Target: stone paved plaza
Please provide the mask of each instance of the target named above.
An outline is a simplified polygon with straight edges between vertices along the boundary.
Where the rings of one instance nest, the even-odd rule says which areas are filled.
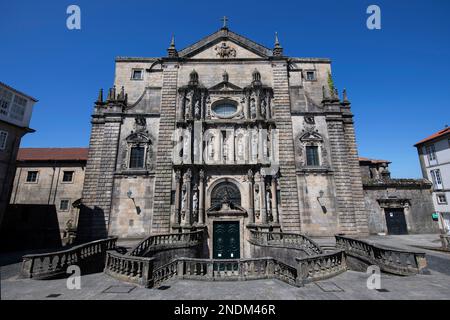
[[[167,281],[161,288],[147,289],[118,281],[102,273],[86,275],[81,278],[81,290],[68,290],[66,286],[66,279],[39,281],[40,280],[18,279],[17,274],[21,263],[6,264],[8,257],[2,256],[1,291],[1,299],[42,299],[49,300],[60,299],[64,300],[71,299],[99,300],[104,299],[178,299],[195,300],[206,299],[269,300],[286,299],[293,300],[316,299],[320,300],[333,299],[436,299],[450,299],[450,253],[423,249],[419,247],[439,247],[438,235],[409,235],[407,236],[373,236],[368,240],[390,247],[411,250],[425,251],[427,255],[429,274],[404,277],[382,274],[381,281],[381,287],[386,290],[369,290],[366,286],[367,274],[359,272],[348,271],[334,278],[310,284],[300,288],[294,287],[277,280],[259,280],[240,282],[210,282],[179,280]],[[334,244],[330,238],[314,239],[322,245]]]

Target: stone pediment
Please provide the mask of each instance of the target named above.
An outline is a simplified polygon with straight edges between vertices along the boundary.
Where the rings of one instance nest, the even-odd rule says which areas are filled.
[[[242,88],[227,81],[223,81],[207,89],[210,91],[241,91],[242,89]]]
[[[223,28],[218,31],[206,37],[184,49],[178,52],[180,57],[200,59],[229,59],[252,58],[266,58],[272,56],[272,50],[269,49],[249,39],[230,31],[226,28]]]

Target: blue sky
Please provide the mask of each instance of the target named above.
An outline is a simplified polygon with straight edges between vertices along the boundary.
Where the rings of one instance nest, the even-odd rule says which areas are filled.
[[[99,87],[107,88],[112,85],[114,73],[114,57],[119,56],[165,56],[172,32],[176,35],[176,48],[180,49],[219,29],[222,15],[229,16],[229,29],[271,48],[276,30],[287,55],[305,57],[327,57],[333,60],[333,76],[338,89],[347,88],[355,118],[358,148],[361,156],[392,160],[391,170],[393,177],[421,177],[420,168],[414,143],[449,124],[450,116],[450,0],[407,1],[320,0],[312,1],[234,1],[139,1],[135,0],[121,1],[42,1],[0,0],[1,20],[0,80],[38,99],[30,125],[37,131],[22,138],[22,147],[52,147],[87,146],[89,141],[91,112]],[[66,9],[71,3],[81,7],[81,30],[67,30],[66,25]],[[366,29],[366,7],[376,3],[381,9],[381,30]]]

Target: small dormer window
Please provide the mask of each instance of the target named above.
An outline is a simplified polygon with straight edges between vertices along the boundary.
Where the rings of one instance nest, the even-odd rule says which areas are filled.
[[[307,71],[306,74],[306,80],[311,81],[312,81],[316,80],[315,71]]]
[[[143,70],[141,69],[133,69],[132,72],[132,80],[142,80],[143,78]]]

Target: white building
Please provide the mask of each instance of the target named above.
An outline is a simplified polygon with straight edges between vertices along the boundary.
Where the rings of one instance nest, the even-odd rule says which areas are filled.
[[[1,82],[0,83],[0,225],[9,200],[16,167],[15,163],[21,139],[26,133],[34,132],[34,130],[29,128],[29,124],[31,117],[33,106],[38,100],[25,94]]]
[[[433,182],[433,201],[436,212],[439,213],[440,222],[440,226],[443,232],[450,234],[450,148],[450,129],[447,125],[445,129],[439,131],[415,144],[418,150],[422,173],[425,178]]]

